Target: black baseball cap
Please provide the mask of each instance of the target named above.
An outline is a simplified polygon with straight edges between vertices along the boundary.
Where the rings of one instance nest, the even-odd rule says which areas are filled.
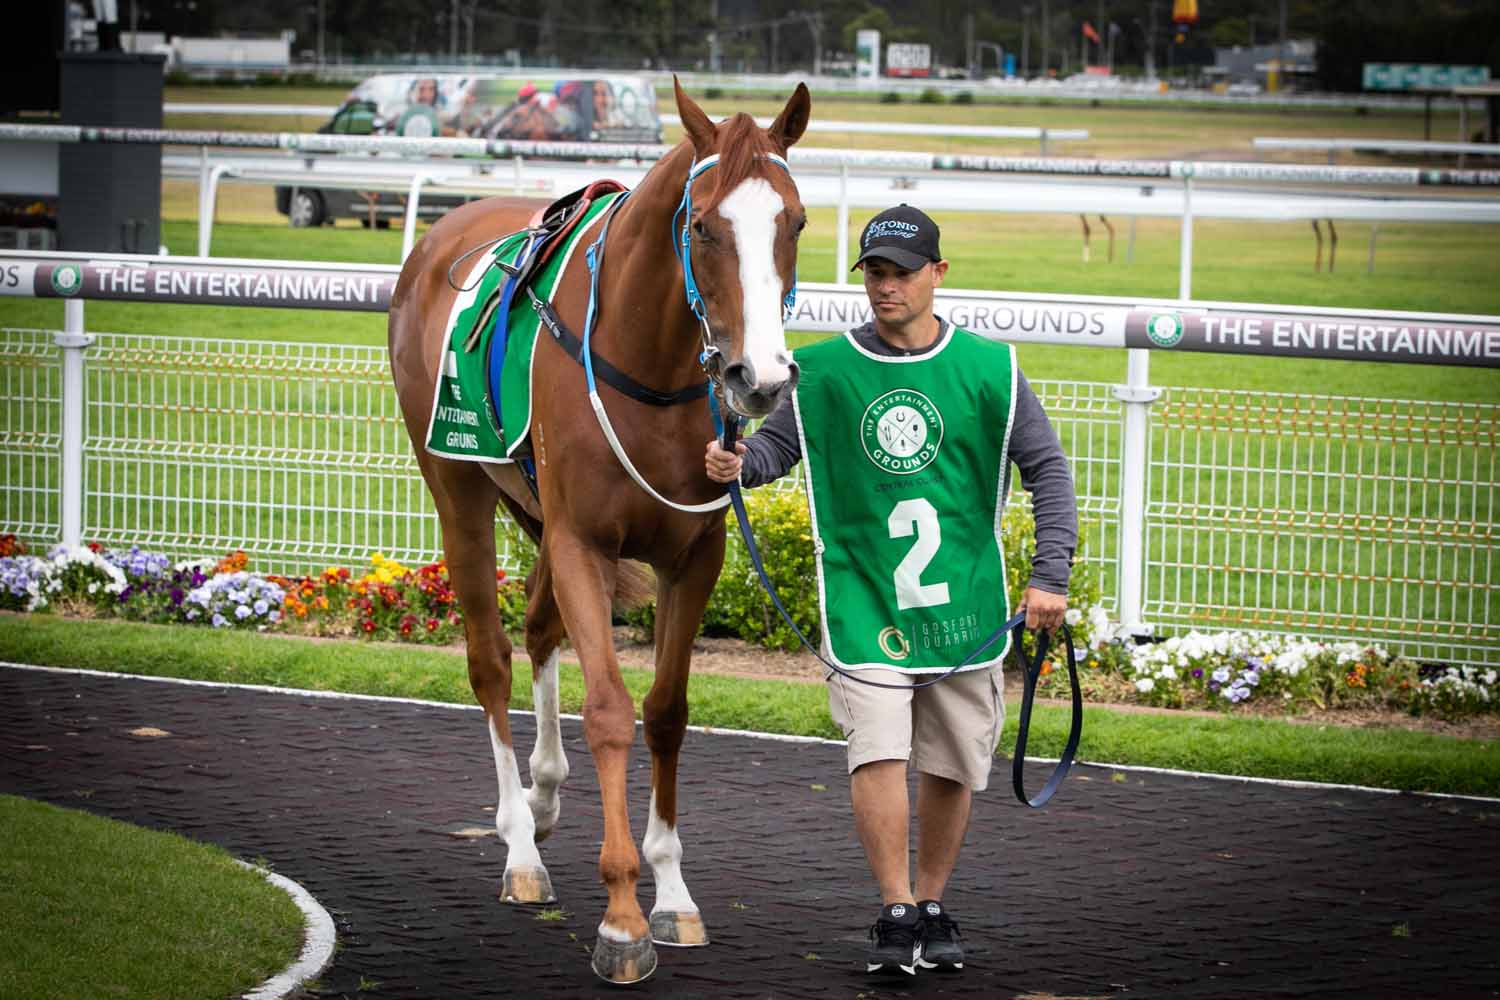
[[[860,242],[860,255],[852,269],[857,268],[866,260],[873,257],[887,259],[908,270],[917,270],[929,263],[943,259],[939,247],[939,226],[922,211],[904,203],[876,215],[864,228]]]

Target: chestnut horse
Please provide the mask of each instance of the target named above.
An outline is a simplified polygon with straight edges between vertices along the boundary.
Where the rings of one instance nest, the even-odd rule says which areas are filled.
[[[486,714],[498,775],[497,830],[508,847],[501,896],[510,903],[550,902],[551,882],[536,845],[552,831],[559,812],[558,788],[568,772],[558,721],[558,649],[566,635],[581,663],[586,685],[583,728],[598,772],[605,828],[598,868],[609,897],[592,958],[595,973],[616,984],[643,980],[657,965],[654,944],[706,945],[707,932],[682,876],[677,820],[677,768],[687,720],[686,692],[692,641],[722,566],[725,540],[723,489],[704,475],[702,444],[714,433],[706,401],[651,406],[603,384],[591,398],[582,365],[548,336],[539,336],[532,371],[531,447],[538,485],[535,497],[515,465],[455,461],[423,450],[454,291],[448,271],[468,249],[524,225],[515,212],[481,201],[453,210],[432,227],[406,260],[391,301],[389,347],[395,385],[421,470],[439,512],[449,574],[464,612],[470,685]],[[785,344],[783,309],[795,286],[797,243],[806,215],[783,156],[805,131],[812,102],[801,84],[768,130],[741,113],[717,125],[673,81],[686,139],[657,163],[608,220],[595,219],[581,237],[586,247],[604,230],[591,352],[643,385],[666,393],[704,383],[704,363],[719,376],[720,399],[743,417],[762,417],[793,389],[797,373]],[[642,848],[654,871],[657,897],[648,922],[636,898],[639,867],[626,796],[627,761],[635,736],[635,708],[621,678],[612,639],[612,602],[648,594],[643,562],[655,570],[655,680],[643,703],[645,741],[652,755],[652,796]],[[531,662],[538,734],[529,762],[532,786],[523,790],[508,718],[512,646],[501,627],[496,596],[494,517],[501,502],[539,544],[538,558],[528,580],[525,644]],[[554,304],[563,324],[583,338],[592,287],[584,253],[574,253],[559,280]],[[454,276],[463,284],[474,256]],[[689,306],[691,287],[702,299]]]

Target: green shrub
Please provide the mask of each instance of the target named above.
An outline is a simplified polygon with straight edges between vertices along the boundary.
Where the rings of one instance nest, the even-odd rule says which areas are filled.
[[[971,105],[975,103],[975,98],[972,91],[960,91],[953,96],[952,103],[962,105]]]
[[[882,92],[880,99],[880,103],[885,104],[900,104],[902,99],[899,92],[892,91]]]
[[[763,489],[745,494],[747,511],[770,578],[789,613],[810,642],[818,643],[819,619],[816,570],[809,517],[803,493]],[[784,623],[759,581],[730,510],[727,514],[729,535],[724,567],[705,616],[706,627],[723,629],[746,640],[774,649],[795,650],[800,645],[793,631]]]
[[[720,99],[724,97],[724,90],[719,87],[711,87],[705,89],[704,98],[710,100]]]
[[[925,88],[919,95],[917,101],[921,104],[940,104],[945,103],[945,98],[942,92],[934,88]]]

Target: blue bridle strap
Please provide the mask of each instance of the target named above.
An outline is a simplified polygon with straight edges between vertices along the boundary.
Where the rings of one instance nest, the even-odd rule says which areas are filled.
[[[702,324],[707,325],[706,308],[693,273],[691,257],[692,187],[698,177],[719,162],[719,154],[713,154],[700,161],[694,161],[685,182],[683,196],[673,217],[674,246],[682,268],[687,305]],[[783,299],[783,321],[790,316],[795,305],[797,290],[796,278],[794,274],[792,286]],[[771,161],[790,173],[789,166],[784,158],[775,154],[763,154],[760,158]]]

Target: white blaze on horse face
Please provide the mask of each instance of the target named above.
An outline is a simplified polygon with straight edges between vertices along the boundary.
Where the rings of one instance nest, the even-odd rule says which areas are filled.
[[[790,378],[782,310],[784,293],[774,254],[777,218],[786,206],[781,196],[764,178],[748,178],[719,203],[718,212],[731,223],[734,232],[744,306],[743,355],[753,368],[757,388],[774,388]]]
[[[529,759],[532,787],[527,793],[527,800],[536,825],[536,833],[544,835],[552,830],[559,812],[559,788],[569,773],[569,766],[560,737],[558,651],[554,650],[534,675],[533,694],[537,728],[536,744]]]
[[[499,793],[496,814],[497,833],[507,846],[506,869],[543,867],[538,849],[535,844],[535,822],[522,787],[516,758],[512,748],[501,741],[488,717],[486,723],[490,733],[496,763]]]
[[[656,796],[653,790],[647,827],[642,846],[644,856],[653,869],[656,886],[656,901],[652,912],[694,913],[698,910],[684,882],[680,867],[682,848],[674,824],[668,824],[658,814]]]

